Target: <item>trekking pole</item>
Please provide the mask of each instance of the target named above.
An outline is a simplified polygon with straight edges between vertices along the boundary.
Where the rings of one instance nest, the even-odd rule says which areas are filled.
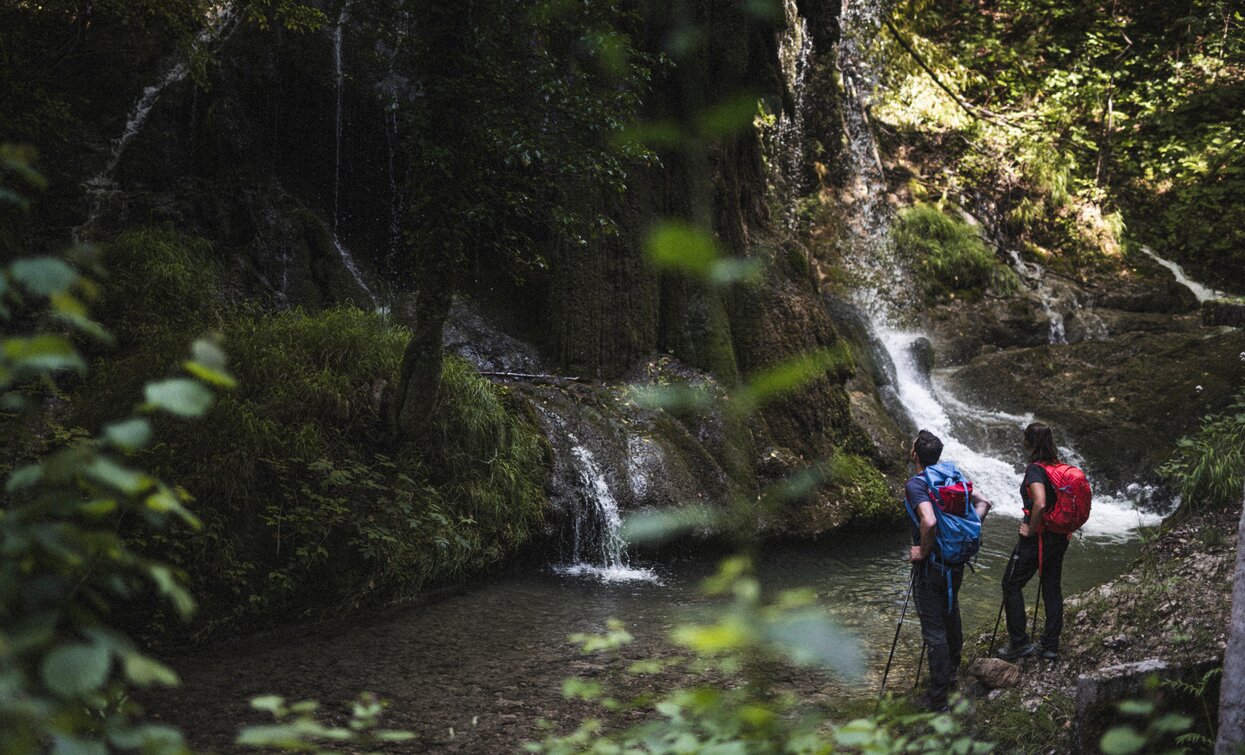
[[[1000,627],[1005,605],[1005,599],[1001,602],[994,629],[992,633],[987,653],[987,657],[993,654],[998,631]]]
[[[921,676],[921,672],[926,652],[927,645],[925,641],[923,640],[919,657],[913,689],[917,689],[919,686]]]
[[[1035,600],[1032,624],[1031,637],[1036,639],[1037,635],[1036,633],[1038,609],[1042,599],[1043,587],[1042,549],[1042,535],[1038,534],[1038,539],[1039,552],[1038,567],[1037,594]]]
[[[906,611],[911,597],[915,582],[916,576],[916,567],[914,563],[911,570],[911,576],[908,588],[905,597],[899,620],[897,624],[892,644],[885,669],[878,697],[878,703],[879,705],[884,692],[895,652],[900,631],[906,615]]]

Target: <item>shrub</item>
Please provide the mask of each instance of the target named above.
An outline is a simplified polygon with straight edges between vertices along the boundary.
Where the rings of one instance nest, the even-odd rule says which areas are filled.
[[[900,251],[911,259],[920,277],[923,294],[932,298],[980,294],[991,288],[1003,293],[1009,293],[1016,288],[1017,282],[1014,273],[999,264],[976,230],[968,224],[950,217],[933,205],[919,204],[902,210],[897,217],[891,234]]]
[[[1222,413],[1204,417],[1199,428],[1193,435],[1181,438],[1171,459],[1159,469],[1159,473],[1171,484],[1182,499],[1182,508],[1189,512],[1239,504],[1245,474],[1245,389],[1237,395],[1235,403]]]

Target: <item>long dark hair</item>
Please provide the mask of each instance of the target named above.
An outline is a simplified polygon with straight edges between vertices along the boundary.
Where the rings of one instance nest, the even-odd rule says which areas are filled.
[[[1024,432],[1024,444],[1030,455],[1030,462],[1046,462],[1053,463],[1058,461],[1058,455],[1051,428],[1046,424],[1039,422],[1034,422],[1027,426]]]

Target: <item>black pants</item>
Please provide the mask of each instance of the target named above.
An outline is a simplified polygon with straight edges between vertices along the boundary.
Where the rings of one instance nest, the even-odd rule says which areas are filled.
[[[935,565],[923,562],[916,565],[916,576],[914,595],[921,627],[923,641],[926,646],[929,663],[930,679],[928,699],[932,707],[939,708],[946,706],[951,679],[960,664],[963,640],[958,593],[963,579],[963,567],[954,567],[945,573]],[[947,577],[951,577],[952,601],[948,607]]]
[[[1038,569],[1039,553],[1037,536],[1020,537],[1012,554],[1002,581],[1002,590],[1008,631],[1012,648],[1029,643],[1023,588]],[[1063,623],[1063,605],[1061,583],[1063,560],[1069,541],[1067,536],[1043,532],[1040,590],[1045,612],[1045,625],[1039,644],[1046,649],[1057,651]]]

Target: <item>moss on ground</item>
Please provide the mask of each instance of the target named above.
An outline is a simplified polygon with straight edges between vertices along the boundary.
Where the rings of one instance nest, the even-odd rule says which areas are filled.
[[[989,289],[1002,293],[1013,293],[1020,285],[1014,272],[998,263],[975,228],[946,214],[934,205],[918,204],[900,211],[894,224],[893,237],[900,251],[911,259],[919,276],[926,297],[939,298],[981,294]]]

